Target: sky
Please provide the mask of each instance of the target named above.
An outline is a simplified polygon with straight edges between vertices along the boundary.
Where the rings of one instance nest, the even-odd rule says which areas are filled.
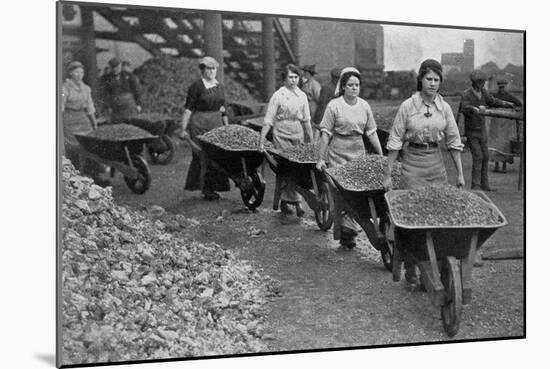
[[[500,68],[504,68],[508,63],[519,65],[524,65],[523,54],[523,34],[519,33],[455,29],[428,27],[388,25],[383,25],[384,31],[384,62],[386,70],[416,70],[422,61],[427,58],[434,58],[441,61],[441,53],[463,52],[463,39],[474,39],[474,64],[476,68],[490,61],[494,61]]]

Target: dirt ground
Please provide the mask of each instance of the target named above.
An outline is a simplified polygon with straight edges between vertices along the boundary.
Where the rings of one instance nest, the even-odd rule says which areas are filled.
[[[281,281],[281,296],[270,301],[269,325],[271,329],[270,350],[279,351],[441,341],[450,341],[442,327],[439,308],[432,306],[428,293],[408,290],[403,282],[393,282],[390,274],[382,265],[379,254],[370,244],[362,232],[356,250],[343,251],[332,237],[332,231],[323,232],[318,229],[310,209],[303,221],[293,217],[284,221],[279,214],[271,209],[275,177],[269,168],[265,167],[266,193],[262,205],[253,213],[245,209],[237,189],[222,194],[222,200],[215,202],[202,202],[200,193],[183,191],[183,186],[190,158],[190,148],[185,144],[179,144],[174,161],[167,166],[149,165],[153,175],[151,187],[144,195],[134,195],[126,186],[119,173],[113,181],[113,195],[119,204],[134,207],[159,205],[172,212],[195,218],[205,224],[193,235],[201,242],[215,242],[232,251],[239,257],[247,260],[270,276]],[[460,331],[452,340],[465,340],[525,336],[524,283],[524,259],[507,260],[485,260],[483,267],[473,269],[473,297],[470,305],[464,306]],[[524,234],[524,195],[517,187],[519,164],[517,160],[505,173],[490,172],[491,184],[499,191],[488,194],[507,219],[508,225],[496,232],[483,246],[484,255],[503,249],[523,250]],[[471,155],[467,152],[462,156],[466,183],[470,182]],[[455,173],[447,153],[447,165],[451,183],[454,183]],[[226,216],[220,219],[223,209]]]

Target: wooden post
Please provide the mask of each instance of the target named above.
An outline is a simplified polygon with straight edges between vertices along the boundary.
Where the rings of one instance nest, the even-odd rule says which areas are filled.
[[[93,8],[90,6],[80,6],[81,11],[82,25],[82,38],[85,60],[80,61],[86,65],[85,78],[84,76],[85,83],[89,85],[91,89],[94,102],[98,102],[99,90],[99,80],[97,66],[97,61],[94,23],[93,16]]]
[[[291,37],[293,50],[296,60],[298,67],[301,61],[300,58],[300,46],[299,48],[300,39],[301,35],[300,24],[299,25],[300,20],[296,18],[291,18]]]
[[[273,17],[265,16],[262,20],[262,36],[263,58],[264,101],[268,102],[275,90],[275,66],[274,47],[273,24]]]
[[[223,46],[222,29],[222,18],[221,13],[213,12],[206,12],[203,16],[203,34],[204,44],[203,49],[205,53],[205,56],[210,56],[216,59],[220,64],[216,78],[220,83],[224,82]]]

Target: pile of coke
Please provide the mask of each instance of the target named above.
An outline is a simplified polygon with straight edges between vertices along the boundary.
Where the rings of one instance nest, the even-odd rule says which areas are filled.
[[[228,151],[258,151],[259,149],[260,134],[254,130],[240,125],[232,124],[215,128],[202,135],[198,136],[198,140],[212,144]],[[265,149],[268,149],[272,147],[271,143],[266,141],[264,144]]]
[[[135,69],[134,72],[138,77],[142,85],[142,107],[145,111],[149,111],[163,113],[175,117],[181,117],[183,113],[188,89],[191,84],[201,78],[200,72],[198,66],[198,59],[193,59],[182,57],[177,58],[167,55],[148,59],[144,64]],[[227,101],[255,101],[256,99],[240,84],[228,76],[225,76],[223,83],[225,88],[225,97]]]
[[[311,164],[317,163],[319,156],[319,144],[313,143],[300,143],[300,144],[282,149],[277,149],[275,152],[293,162]]]
[[[266,351],[265,341],[270,334],[265,323],[267,298],[278,293],[278,284],[216,244],[201,244],[189,238],[190,227],[200,227],[200,223],[178,214],[174,216],[158,206],[136,211],[117,206],[113,201],[110,187],[105,189],[94,184],[92,180],[79,174],[68,160],[63,158],[61,230],[59,250],[61,259],[62,329],[62,364],[67,365],[217,355],[226,355]]]
[[[330,176],[342,187],[346,190],[354,192],[384,190],[383,184],[387,163],[387,157],[379,155],[366,155],[358,159],[349,162],[341,166],[327,169]],[[397,189],[401,188],[401,163],[394,161],[391,174],[392,180],[392,188]]]
[[[495,206],[487,202],[476,194],[445,184],[438,184],[405,191],[396,196],[391,196],[389,203],[390,210],[396,222],[408,226],[424,226],[428,227],[449,226],[488,226],[501,224],[503,220]]]

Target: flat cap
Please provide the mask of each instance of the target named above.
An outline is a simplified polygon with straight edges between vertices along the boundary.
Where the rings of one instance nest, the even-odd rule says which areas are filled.
[[[485,72],[481,71],[483,70],[476,69],[471,73],[470,78],[473,81],[483,81],[487,80],[487,76]]]
[[[218,68],[219,66],[218,60],[217,62],[213,57],[207,56],[205,56],[199,60],[199,66],[203,66],[211,68]]]
[[[114,57],[110,59],[108,63],[111,68],[114,68],[120,64],[120,60],[118,58]]]
[[[78,61],[73,61],[69,63],[67,67],[67,70],[70,72],[75,69],[80,68],[84,69],[84,67],[82,63]]]

